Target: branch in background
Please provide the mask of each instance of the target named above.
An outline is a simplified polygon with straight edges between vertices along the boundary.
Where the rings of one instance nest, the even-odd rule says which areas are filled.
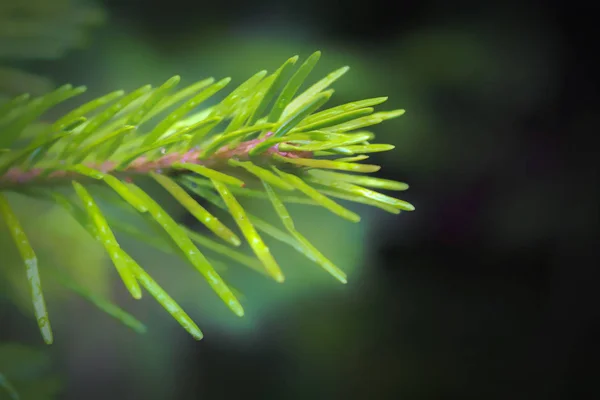
[[[44,77],[33,74],[14,67],[13,63],[22,60],[41,60],[56,59],[63,56],[70,50],[83,47],[88,40],[88,32],[94,26],[101,24],[106,18],[102,7],[89,1],[68,0],[41,1],[37,0],[20,0],[16,1],[0,1],[0,100],[26,92],[36,94],[46,93],[56,87],[52,81]]]
[[[8,394],[12,400],[18,400],[19,396],[17,392],[13,386],[7,378],[0,372],[0,387],[2,387]]]

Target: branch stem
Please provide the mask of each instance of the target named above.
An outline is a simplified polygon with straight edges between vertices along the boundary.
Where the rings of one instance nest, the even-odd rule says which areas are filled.
[[[125,180],[132,179],[137,176],[144,176],[152,172],[157,173],[164,173],[175,170],[172,166],[178,163],[192,163],[219,170],[225,170],[232,169],[227,162],[231,159],[242,161],[250,160],[250,151],[270,137],[272,133],[263,137],[241,142],[233,146],[225,145],[206,158],[201,158],[202,149],[192,149],[182,153],[167,153],[157,158],[151,159],[146,156],[140,156],[124,167],[119,167],[119,163],[114,161],[108,161],[101,163],[90,163],[84,165],[105,174],[110,174]],[[0,189],[8,189],[34,185],[52,186],[67,182],[80,174],[66,166],[58,168],[49,168],[54,171],[48,173],[48,168],[32,168],[25,170],[18,167],[10,168],[4,175],[0,176]],[[252,161],[258,164],[280,164],[273,158],[275,154],[283,157],[296,158],[300,157],[305,158],[312,157],[312,153],[296,151],[281,151],[278,143],[258,155],[252,157]]]

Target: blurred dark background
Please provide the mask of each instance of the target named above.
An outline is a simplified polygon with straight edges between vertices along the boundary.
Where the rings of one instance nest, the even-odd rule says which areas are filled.
[[[58,357],[54,367],[65,377],[64,399],[226,399],[230,398],[285,399],[598,399],[599,320],[598,225],[599,184],[596,158],[598,71],[595,36],[599,9],[578,1],[469,2],[423,1],[263,1],[259,2],[99,1],[108,19],[90,33],[85,47],[56,60],[21,60],[14,65],[53,81],[89,85],[92,95],[161,81],[176,73],[186,76],[234,76],[238,82],[262,68],[274,69],[290,55],[324,51],[318,75],[348,63],[352,71],[336,86],[339,102],[388,94],[390,108],[407,108],[407,115],[376,128],[379,142],[396,144],[397,150],[373,157],[384,166],[379,176],[408,182],[412,188],[403,196],[417,207],[415,212],[391,217],[369,209],[360,242],[343,242],[344,247],[364,247],[346,287],[304,292],[293,300],[260,314],[255,325],[239,334],[216,322],[203,327],[206,339],[196,344],[179,332],[146,340],[143,345],[129,332],[112,341],[101,335],[80,356]],[[32,324],[18,331],[3,328],[2,339],[14,340],[37,335]],[[73,328],[68,340],[80,341],[85,329]],[[21,317],[4,310],[3,326]],[[106,318],[93,329],[106,329],[113,322]]]

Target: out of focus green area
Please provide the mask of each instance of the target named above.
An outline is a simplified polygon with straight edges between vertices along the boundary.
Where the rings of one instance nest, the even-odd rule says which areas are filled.
[[[19,68],[19,66],[42,60],[55,60],[65,55],[68,51],[84,48],[89,38],[89,30],[105,21],[105,14],[102,6],[89,2],[77,0],[58,0],[50,2],[43,0],[1,0],[0,5],[0,99],[17,96],[23,93],[38,95],[50,91],[53,85],[46,77],[36,75]]]
[[[178,73],[187,84],[208,76],[233,78],[234,86],[261,69],[273,70],[295,53],[304,58],[316,49],[324,53],[309,83],[345,64],[352,70],[335,85],[334,104],[376,96],[390,96],[383,109],[406,108],[406,115],[377,127],[378,142],[395,144],[396,150],[371,157],[384,167],[379,175],[411,184],[406,197],[418,210],[411,215],[392,216],[364,207],[356,207],[364,220],[356,226],[322,210],[305,206],[289,207],[300,231],[350,276],[344,287],[289,247],[269,242],[287,277],[285,284],[278,285],[229,262],[223,274],[242,295],[247,314],[242,320],[231,315],[198,274],[178,259],[124,238],[123,246],[178,300],[205,332],[205,340],[197,345],[153,300],[130,301],[104,251],[60,210],[22,198],[11,198],[39,257],[56,339],[51,351],[54,368],[62,376],[69,398],[85,398],[90,390],[104,393],[108,384],[122,398],[230,398],[239,394],[249,398],[418,398],[510,398],[511,386],[534,390],[526,380],[531,366],[537,310],[536,270],[523,277],[539,244],[567,232],[588,233],[587,212],[593,208],[593,197],[567,217],[556,212],[564,203],[556,183],[559,168],[550,125],[539,120],[549,116],[561,86],[563,44],[553,21],[542,8],[490,4],[470,13],[436,13],[435,6],[398,14],[392,22],[383,15],[392,11],[377,1],[370,7],[348,3],[351,12],[331,15],[331,27],[321,13],[329,2],[271,3],[228,13],[220,7],[214,19],[209,5],[159,2],[96,2],[100,15],[107,13],[104,24],[85,31],[85,47],[79,49],[86,19],[77,13],[78,1],[36,2],[33,25],[18,25],[6,5],[0,6],[0,92],[12,95],[27,88],[34,92],[67,82],[89,86],[81,101],[118,89],[131,90],[149,82],[155,85]],[[6,229],[0,229],[0,339],[29,345],[43,352],[31,314],[25,276]],[[149,333],[138,336],[90,305],[52,283],[51,268],[65,271],[78,282],[114,300],[149,326]],[[156,199],[178,219],[192,221],[157,188]],[[385,35],[352,32],[351,25],[366,24],[375,32],[379,20],[385,20]],[[262,202],[247,202],[247,207],[268,218],[273,212]],[[580,114],[579,124],[563,125],[575,132],[585,129],[589,116]],[[34,32],[53,42],[33,43],[22,38]],[[534,383],[554,375],[550,372],[531,378]],[[348,17],[347,24],[333,22]]]

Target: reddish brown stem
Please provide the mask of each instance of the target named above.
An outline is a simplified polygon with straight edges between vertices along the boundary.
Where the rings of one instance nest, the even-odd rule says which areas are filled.
[[[234,146],[226,145],[222,147],[209,157],[205,159],[200,159],[201,150],[193,149],[183,153],[172,153],[166,154],[156,159],[150,160],[145,156],[141,156],[129,163],[125,168],[117,169],[118,163],[110,161],[98,164],[85,164],[89,167],[104,173],[117,175],[125,179],[129,179],[137,175],[146,175],[150,172],[162,172],[171,170],[174,163],[192,163],[214,168],[226,168],[228,159],[250,160],[249,152],[256,146],[267,139],[272,134],[270,133],[263,137],[242,142]],[[18,186],[37,181],[47,184],[54,182],[59,178],[66,178],[78,176],[76,172],[69,170],[58,170],[42,176],[46,169],[36,168],[25,170],[18,167],[13,167],[0,177],[0,187]],[[285,157],[296,158],[300,157],[305,158],[313,156],[311,152],[286,152],[279,150],[279,144],[276,144],[257,156],[253,157],[253,161],[263,164],[273,162],[272,155],[277,154]]]

